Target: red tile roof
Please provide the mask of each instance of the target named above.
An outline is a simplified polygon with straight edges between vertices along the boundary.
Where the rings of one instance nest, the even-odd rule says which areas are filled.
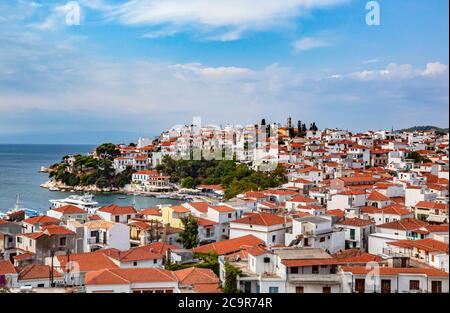
[[[267,226],[272,226],[277,225],[284,224],[291,221],[290,219],[277,215],[269,213],[261,212],[259,213],[254,213],[240,219],[235,220],[230,223],[232,223],[252,225]]]
[[[399,268],[381,267],[378,268],[380,276],[395,276],[401,274],[424,274],[428,276],[437,277],[448,277],[448,273],[441,271],[437,269],[429,268]],[[363,267],[342,267],[342,272],[350,272],[356,275],[366,275],[370,273],[374,269]]]
[[[217,206],[209,206],[211,209],[221,213],[228,213],[235,212],[235,209],[231,207],[224,205],[219,205]]]
[[[382,194],[376,191],[374,191],[368,196],[367,200],[372,201],[390,201],[390,199]]]
[[[0,260],[0,275],[12,274],[16,274],[17,272],[10,260]]]
[[[197,247],[193,249],[194,252],[205,253],[215,252],[220,255],[228,254],[239,251],[245,248],[261,245],[263,245],[266,243],[264,241],[252,235],[244,236],[219,242],[209,244]]]
[[[208,209],[208,203],[206,202],[189,202],[191,203],[187,203],[198,211],[203,213],[207,213]]]
[[[23,268],[19,273],[18,279],[21,280],[48,279],[50,276],[51,267],[47,265],[40,265],[35,264],[31,265],[28,265]],[[62,274],[57,271],[53,268],[53,276],[56,277],[62,277]]]
[[[164,282],[177,282],[177,276],[172,272],[164,269],[156,268],[116,268],[114,269],[107,269],[86,273],[85,280],[85,285],[120,285],[133,283]]]
[[[313,203],[317,202],[317,200],[307,197],[300,195],[292,197],[289,201],[293,202],[308,203]]]
[[[376,223],[370,220],[366,220],[358,218],[351,218],[349,219],[343,220],[337,223],[337,225],[351,226],[358,227],[363,227],[373,225]]]
[[[406,219],[405,219],[398,221],[391,222],[380,225],[378,225],[378,227],[383,228],[412,231],[428,225],[428,223],[414,219],[410,218]]]
[[[134,214],[138,212],[131,206],[121,207],[113,204],[113,205],[106,206],[99,209],[98,211],[103,212],[109,213],[113,215],[114,215]]]
[[[58,212],[66,214],[75,213],[81,213],[79,214],[87,213],[86,211],[76,206],[71,205],[68,205],[57,208],[53,208],[52,210]]]
[[[86,253],[70,254],[70,261],[77,262],[79,267],[79,271],[83,272],[94,271],[103,269],[116,268],[118,267],[109,257],[102,253],[90,252],[91,253]],[[59,261],[62,268],[65,269],[67,262],[67,256],[57,256],[58,261]]]
[[[446,204],[434,202],[426,201],[419,201],[421,202],[417,203],[415,207],[420,208],[433,209],[437,209],[441,210],[448,211],[448,205]]]
[[[429,238],[425,238],[427,239],[415,240],[403,240],[391,242],[387,244],[405,248],[415,248],[429,252],[444,252],[448,253],[449,251],[449,245],[446,243]]]
[[[59,219],[44,215],[40,216],[33,217],[23,220],[23,223],[26,223],[34,225],[36,224],[51,223],[57,224],[61,223],[61,220]]]

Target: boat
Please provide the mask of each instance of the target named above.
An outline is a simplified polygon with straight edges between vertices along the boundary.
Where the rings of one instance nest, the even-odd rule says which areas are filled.
[[[39,212],[35,210],[21,207],[20,200],[20,196],[18,195],[17,194],[16,199],[15,207],[7,212],[6,215],[9,215],[20,211],[24,211],[25,213],[25,218],[27,218],[34,217],[39,215]]]
[[[76,206],[90,213],[91,214],[95,214],[98,209],[99,209],[99,203],[93,200],[94,196],[91,194],[85,193],[87,194],[79,195],[72,195],[66,198],[62,199],[49,200],[52,206],[52,208],[58,208],[67,205],[71,205]]]

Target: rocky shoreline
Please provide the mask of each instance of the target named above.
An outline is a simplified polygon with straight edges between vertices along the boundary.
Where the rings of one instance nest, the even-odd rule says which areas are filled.
[[[53,179],[51,179],[45,183],[41,184],[40,187],[47,189],[51,191],[70,192],[75,192],[98,193],[129,193],[130,190],[123,188],[107,187],[109,188],[100,188],[95,185],[81,186],[68,186],[61,182],[57,181]]]

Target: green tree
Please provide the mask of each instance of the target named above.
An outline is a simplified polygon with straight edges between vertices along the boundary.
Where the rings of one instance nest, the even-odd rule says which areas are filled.
[[[180,233],[178,241],[185,249],[191,249],[198,246],[199,242],[198,231],[198,222],[197,220],[194,216],[190,215],[187,217],[181,218],[181,221],[183,225],[184,230]]]
[[[227,293],[238,293],[239,291],[237,283],[237,277],[242,274],[242,271],[237,268],[233,266],[228,262],[226,262],[225,265],[225,273],[224,292]]]
[[[194,188],[194,177],[193,179],[190,175],[189,177],[187,177],[182,180],[181,187],[184,188]]]
[[[117,148],[115,144],[111,143],[104,143],[96,148],[96,153],[100,156],[106,158],[114,158],[120,155],[120,151]]]

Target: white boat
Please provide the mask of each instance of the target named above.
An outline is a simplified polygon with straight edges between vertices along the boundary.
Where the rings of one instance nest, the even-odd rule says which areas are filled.
[[[8,215],[12,214],[16,212],[23,211],[25,212],[25,218],[27,218],[34,217],[39,215],[39,212],[35,210],[21,207],[20,202],[20,198],[17,194],[15,207],[7,212],[6,211],[6,215]]]
[[[78,207],[94,215],[99,208],[98,204],[99,203],[93,200],[94,196],[91,194],[85,194],[83,195],[72,195],[68,197],[63,199],[49,200],[52,206],[52,208],[58,208],[67,205],[73,205]]]

